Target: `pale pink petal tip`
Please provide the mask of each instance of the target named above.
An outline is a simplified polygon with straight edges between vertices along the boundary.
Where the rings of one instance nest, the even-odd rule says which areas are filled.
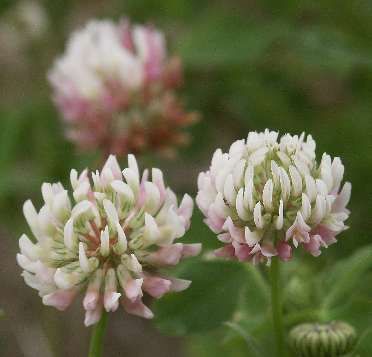
[[[85,314],[85,318],[84,323],[86,327],[96,324],[100,319],[102,314],[102,305],[100,304],[98,304],[96,308],[93,310],[87,310]]]
[[[237,243],[234,242],[234,254],[236,258],[240,261],[246,261],[250,259],[252,250],[249,246],[245,244],[241,244]]]
[[[105,293],[104,298],[104,305],[105,309],[107,312],[112,311],[116,311],[119,305],[119,298],[121,297],[121,293],[113,292],[108,292],[110,293]]]
[[[52,306],[56,308],[61,311],[63,311],[68,308],[74,299],[77,293],[78,292],[74,289],[70,289],[72,290],[58,290],[54,292],[47,295],[43,296],[42,300],[44,305],[48,306]]]
[[[143,279],[129,279],[124,286],[124,288],[125,294],[128,299],[132,301],[136,301],[138,298],[142,297],[142,289]]]
[[[320,236],[319,235],[315,235],[310,237],[310,241],[309,242],[304,244],[304,249],[310,253],[312,255],[316,257],[320,255],[321,254],[321,250],[320,249],[322,244],[322,240]]]
[[[192,215],[193,209],[194,204],[192,199],[189,195],[185,195],[182,200],[181,202],[178,210],[178,214],[182,217],[184,221],[184,225],[186,229],[188,229],[190,225],[190,220]]]
[[[172,245],[164,247],[159,248],[157,251],[149,255],[147,259],[148,259],[149,263],[154,264],[154,265],[165,266],[170,265],[170,266],[178,264],[182,256],[183,250],[183,245],[184,244],[178,243]]]
[[[292,247],[287,243],[283,241],[280,241],[277,245],[277,249],[279,258],[283,261],[289,261],[292,257]]]
[[[180,279],[176,278],[168,278],[171,282],[170,291],[175,292],[179,292],[185,290],[190,286],[192,282],[189,280]]]
[[[131,314],[148,319],[153,319],[154,315],[150,309],[145,305],[143,303],[141,299],[140,298],[134,301],[132,301],[126,298],[125,297],[122,301],[123,306],[126,311]]]
[[[96,307],[99,300],[99,293],[95,291],[87,291],[84,298],[83,303],[84,309],[87,310],[94,310]]]
[[[149,276],[144,278],[143,288],[147,293],[155,298],[159,298],[169,291],[172,284],[171,281],[160,277],[153,277]]]
[[[202,244],[200,243],[195,243],[191,244],[184,244],[183,246],[182,253],[182,257],[191,257],[199,255],[202,249]]]
[[[214,252],[215,256],[222,258],[233,258],[235,255],[235,250],[232,244],[227,244],[229,245],[225,245],[225,246],[215,250]]]

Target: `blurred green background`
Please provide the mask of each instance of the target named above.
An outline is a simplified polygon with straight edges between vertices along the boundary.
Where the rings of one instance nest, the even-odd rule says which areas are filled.
[[[289,279],[297,274],[287,298],[297,300],[289,308],[304,314],[293,318],[294,322],[312,318],[313,306],[341,279],[344,285],[335,288],[342,297],[329,317],[342,317],[354,323],[361,330],[372,323],[372,295],[370,265],[372,258],[368,245],[371,239],[372,218],[372,1],[277,1],[233,0],[225,1],[175,0],[106,0],[24,1],[0,0],[0,247],[0,306],[6,314],[0,321],[0,356],[78,356],[86,354],[89,330],[83,327],[82,312],[78,302],[64,315],[42,305],[37,294],[23,284],[15,259],[19,234],[27,229],[21,212],[23,202],[31,197],[37,206],[41,201],[40,188],[42,182],[68,181],[70,168],[80,169],[94,164],[98,153],[82,154],[64,139],[62,126],[51,100],[45,74],[55,57],[61,54],[70,32],[94,17],[117,19],[126,16],[135,22],[155,24],[168,35],[170,52],[181,55],[185,70],[185,85],[182,93],[188,108],[198,110],[204,119],[191,128],[192,142],[176,159],[165,159],[154,155],[142,157],[142,166],[156,166],[166,171],[167,182],[177,192],[195,194],[197,173],[206,169],[216,147],[227,149],[233,140],[246,137],[248,131],[270,129],[293,133],[308,132],[316,139],[318,155],[324,152],[341,157],[346,169],[346,177],[353,185],[350,226],[337,243],[316,259],[307,256],[286,266]],[[205,267],[204,281],[197,281],[195,289],[184,296],[185,304],[170,297],[168,310],[160,305],[157,323],[161,332],[151,324],[117,311],[111,318],[104,356],[256,356],[271,356],[270,352],[255,352],[255,344],[269,328],[258,311],[267,311],[267,304],[254,282],[255,270],[242,270],[234,264],[220,264],[216,273]],[[193,225],[187,239],[204,242],[206,251],[215,245],[213,236],[203,224],[200,214],[196,209]],[[185,327],[172,304],[196,317],[205,316],[211,323],[199,322]],[[220,329],[213,316],[213,307],[221,310],[220,320],[231,320]],[[366,343],[361,351],[361,356],[372,355],[372,350]],[[182,267],[185,276],[193,276],[194,272],[186,267]],[[196,299],[197,313],[187,299]],[[237,312],[235,298],[243,302]],[[170,333],[187,337],[165,337]],[[221,277],[225,278],[225,285],[221,286]],[[356,270],[360,275],[348,274]],[[352,258],[347,258],[361,248]]]

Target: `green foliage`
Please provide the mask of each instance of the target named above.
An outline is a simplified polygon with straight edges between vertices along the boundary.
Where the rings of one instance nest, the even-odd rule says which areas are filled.
[[[313,135],[318,145],[318,153],[326,152],[344,160],[346,178],[353,183],[350,229],[342,234],[338,243],[325,250],[319,258],[300,256],[283,267],[285,322],[287,330],[298,323],[317,320],[343,319],[354,325],[361,336],[356,351],[361,356],[372,355],[371,331],[372,321],[372,290],[369,283],[372,278],[371,216],[372,208],[372,143],[372,100],[372,7],[370,2],[325,0],[319,1],[249,1],[149,0],[121,0],[95,1],[62,0],[54,1],[41,0],[47,11],[51,25],[45,39],[28,53],[18,53],[7,66],[2,64],[0,111],[0,219],[2,231],[8,231],[11,239],[26,229],[20,208],[27,198],[32,198],[37,206],[40,202],[40,186],[43,181],[68,181],[69,169],[93,166],[97,153],[77,154],[72,145],[65,140],[62,125],[52,103],[45,75],[54,58],[65,46],[64,42],[73,28],[82,25],[89,17],[130,17],[133,21],[150,22],[163,29],[170,39],[170,52],[179,54],[183,59],[185,70],[185,85],[182,93],[188,108],[200,110],[203,120],[191,129],[192,143],[176,160],[165,160],[152,156],[146,164],[164,168],[176,192],[195,193],[197,173],[207,168],[211,154],[217,146],[226,149],[232,140],[245,137],[248,131],[269,128],[297,133],[305,131]],[[180,267],[179,276],[194,280],[190,290],[165,297],[156,304],[157,324],[164,332],[181,335],[187,334],[188,355],[195,357],[228,356],[273,356],[270,311],[265,271],[229,262],[202,262],[196,259]],[[203,242],[204,253],[219,246],[215,236],[204,224],[202,215],[196,210],[185,242]],[[16,1],[0,1],[0,16],[7,12]],[[14,252],[18,243],[14,240]]]
[[[0,15],[1,15],[5,12],[10,8],[12,4],[12,0],[2,0],[0,3]]]
[[[180,335],[194,333],[199,333],[219,326],[225,321],[229,320],[236,309],[241,290],[245,282],[245,272],[242,266],[232,262],[210,261],[205,262],[193,260],[182,265],[178,272],[178,276],[192,280],[192,286],[184,292],[177,294],[171,294],[167,295],[155,304],[155,322],[160,330],[169,334]]]
[[[372,323],[372,291],[366,281],[372,280],[372,246],[367,246],[358,250],[349,257],[340,260],[335,264],[318,271],[313,266],[302,259],[296,259],[284,265],[282,280],[284,291],[283,299],[285,316],[284,321],[287,331],[298,324],[312,321],[325,322],[336,320],[346,321],[356,328],[359,338],[355,351],[362,356],[372,352],[372,345],[369,336]],[[221,341],[221,350],[227,346],[235,345],[234,349],[238,357],[241,349],[246,350],[247,356],[268,355],[273,355],[272,326],[269,299],[266,282],[261,274],[254,267],[246,266],[250,275],[250,281],[241,297],[239,305],[231,321],[222,328],[209,334],[213,338],[224,331],[225,338]],[[198,350],[197,356],[210,356]],[[197,345],[200,350],[202,344],[199,338]],[[261,283],[263,288],[258,290]]]
[[[203,249],[205,251],[209,251],[217,248],[221,246],[221,243],[216,239],[215,235],[208,227],[203,221],[204,217],[201,212],[197,209],[195,209],[193,215],[192,219],[192,223],[189,230],[184,237],[180,238],[180,242],[187,243],[202,243]]]
[[[359,338],[359,340],[355,348],[355,350],[353,356],[357,357],[361,356],[365,356],[372,352],[372,338],[371,340],[372,333],[372,329],[370,328],[369,328],[363,332]]]
[[[187,348],[187,356],[198,357],[224,357],[228,356],[237,357],[253,357],[264,356],[255,354],[255,352],[248,348],[246,343],[243,339],[239,338],[235,338],[226,340],[222,331],[217,331],[217,332],[201,335],[197,335],[189,337],[189,342]]]
[[[345,302],[345,296],[347,296],[348,292],[354,291],[359,286],[364,283],[365,276],[372,267],[372,245],[366,246],[358,250],[349,257],[338,262],[330,269],[325,271],[323,278],[325,287],[329,285],[330,289],[323,301],[323,305],[325,309],[336,307]]]

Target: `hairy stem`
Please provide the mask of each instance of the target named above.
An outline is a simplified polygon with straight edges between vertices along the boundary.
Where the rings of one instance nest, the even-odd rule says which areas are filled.
[[[88,357],[101,357],[102,353],[103,345],[103,341],[107,324],[107,313],[104,309],[102,315],[99,321],[93,328],[90,342],[89,353]]]

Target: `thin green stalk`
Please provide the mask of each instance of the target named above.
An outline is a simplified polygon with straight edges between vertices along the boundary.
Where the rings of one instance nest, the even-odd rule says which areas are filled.
[[[277,356],[282,357],[286,356],[285,350],[283,321],[282,312],[281,290],[280,283],[280,268],[279,261],[278,257],[273,257],[271,263],[270,269],[271,287],[272,314],[273,319],[274,331],[277,349]]]
[[[89,352],[89,357],[101,357],[102,353],[103,345],[103,341],[107,324],[107,311],[103,310],[101,318],[97,324],[93,327],[92,335],[91,336]]]

